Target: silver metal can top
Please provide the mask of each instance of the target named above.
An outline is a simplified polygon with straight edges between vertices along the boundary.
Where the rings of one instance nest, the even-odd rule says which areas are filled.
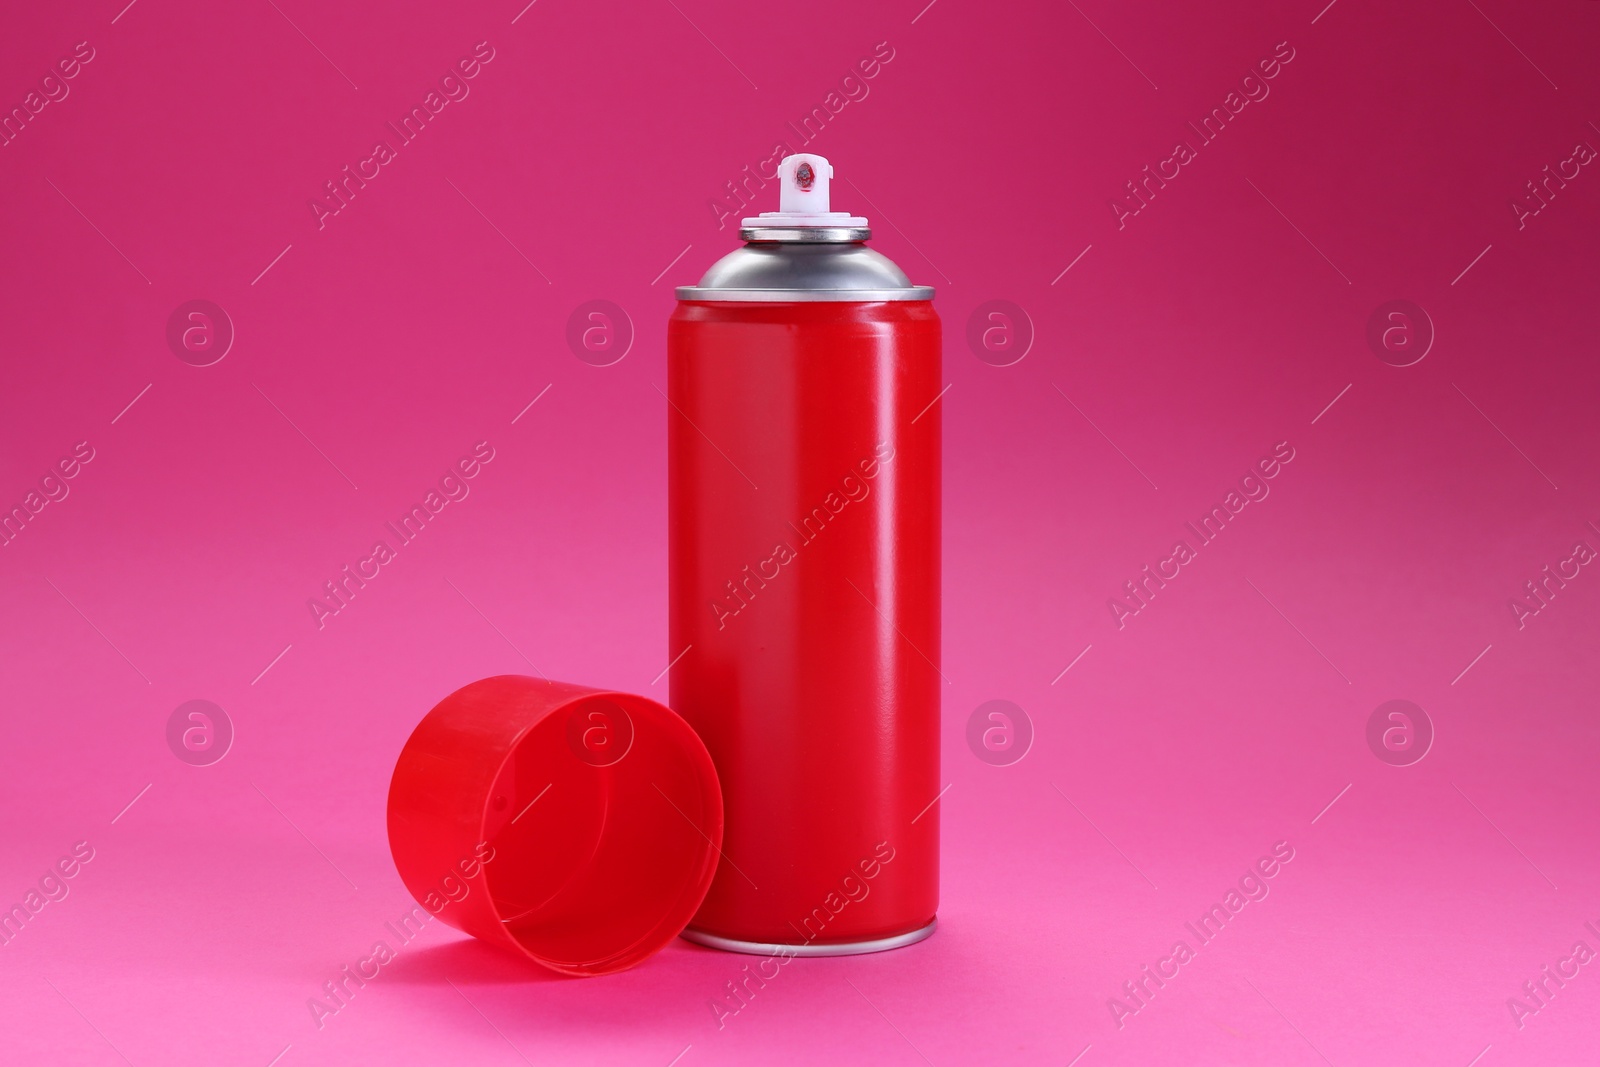
[[[803,154],[787,156],[778,167],[781,184],[780,210],[744,219],[739,236],[748,243],[714,263],[697,285],[676,288],[678,300],[764,302],[828,301],[839,302],[930,301],[935,293],[931,286],[912,285],[906,274],[888,258],[864,246],[871,233],[865,218],[829,210],[828,184],[833,169],[824,157]]]
[[[880,301],[931,300],[935,292],[931,286],[913,286],[904,272],[889,259],[858,241],[821,243],[756,240],[724,256],[708,270],[697,285],[678,287],[675,294],[681,300],[796,302],[801,301]]]

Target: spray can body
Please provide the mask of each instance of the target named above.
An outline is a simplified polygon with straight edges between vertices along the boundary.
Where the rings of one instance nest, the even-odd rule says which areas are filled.
[[[844,231],[815,240],[765,240],[758,229],[743,232],[752,242],[714,267],[699,286],[682,288],[668,329],[669,629],[671,705],[700,733],[719,772],[726,812],[722,863],[686,938],[725,949],[819,955],[871,951],[909,943],[931,933],[937,907],[940,667],[940,325],[927,288],[911,286],[899,269]]]

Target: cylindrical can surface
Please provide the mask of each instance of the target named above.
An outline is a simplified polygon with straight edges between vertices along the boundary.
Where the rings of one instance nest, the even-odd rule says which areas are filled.
[[[680,301],[668,330],[669,599],[672,706],[698,731],[717,766],[725,804],[723,859],[690,933],[735,948],[765,944],[844,948],[899,938],[930,927],[937,909],[940,668],[940,323],[928,299],[710,299],[712,292]]]

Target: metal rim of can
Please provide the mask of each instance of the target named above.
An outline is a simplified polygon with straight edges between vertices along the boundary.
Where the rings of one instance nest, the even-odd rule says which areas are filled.
[[[834,243],[851,243],[868,241],[872,235],[869,227],[742,227],[739,231],[740,239],[747,242]]]
[[[842,943],[788,943],[745,941],[712,934],[688,926],[680,935],[683,940],[724,951],[765,956],[785,955],[792,957],[824,957],[868,954],[900,948],[922,941],[934,933],[938,925],[936,917],[924,926],[910,932],[889,937]]]
[[[894,301],[931,301],[934,296],[934,286],[916,286],[900,289],[736,289],[704,288],[697,286],[676,287],[675,294],[680,301],[714,302],[763,302],[784,303],[807,302],[847,302],[870,303]]]

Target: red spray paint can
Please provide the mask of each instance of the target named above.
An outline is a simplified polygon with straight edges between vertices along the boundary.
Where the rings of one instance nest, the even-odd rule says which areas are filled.
[[[828,210],[830,164],[818,155],[793,155],[780,165],[781,210],[745,219],[739,236],[748,243],[715,264],[697,286],[681,287],[668,332],[669,597],[672,706],[695,728],[717,765],[726,811],[723,855],[709,893],[684,936],[706,945],[745,952],[824,955],[870,952],[912,943],[932,933],[937,908],[940,672],[940,327],[929,286],[914,286],[889,259],[867,248],[868,220]]]

